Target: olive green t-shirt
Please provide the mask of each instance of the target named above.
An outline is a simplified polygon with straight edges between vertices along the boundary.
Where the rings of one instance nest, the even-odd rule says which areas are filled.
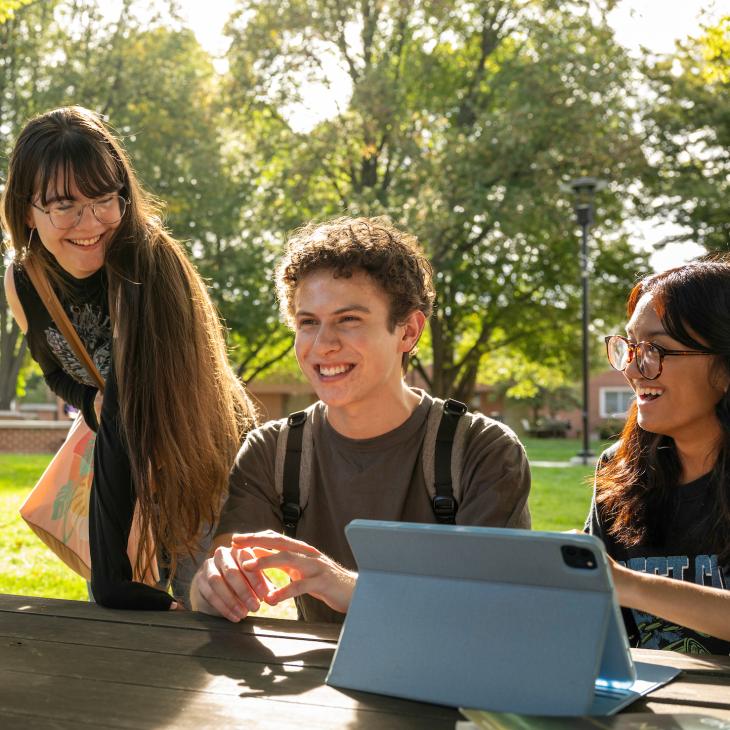
[[[356,565],[344,532],[345,526],[355,518],[428,523],[436,522],[424,477],[421,452],[426,432],[427,416],[435,400],[418,390],[422,400],[408,419],[398,428],[377,437],[359,440],[342,437],[327,421],[325,404],[319,401],[313,409],[312,432],[313,449],[312,470],[307,502],[297,528],[297,539],[307,542],[348,569],[355,570]],[[456,524],[530,528],[530,518],[527,502],[530,485],[529,466],[521,443],[508,427],[482,415],[468,413],[469,422],[465,433],[460,483],[462,492],[456,518]],[[280,498],[275,489],[274,477],[277,436],[285,420],[267,422],[249,434],[238,455],[230,476],[228,499],[224,506],[217,534],[283,529]],[[341,622],[345,617],[312,596],[304,596],[297,602],[302,616],[307,621]]]

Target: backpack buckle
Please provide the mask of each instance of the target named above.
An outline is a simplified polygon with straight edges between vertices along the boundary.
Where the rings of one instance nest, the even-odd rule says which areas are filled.
[[[301,426],[305,423],[307,419],[307,415],[306,411],[301,411],[290,414],[287,419],[287,423],[290,428],[292,427],[296,428]]]
[[[282,511],[283,523],[286,528],[292,529],[296,528],[298,522],[302,511],[299,505],[291,502],[282,503]]]
[[[444,411],[452,415],[459,416],[466,414],[468,409],[466,404],[454,399],[449,398],[444,401],[443,407]]]
[[[436,495],[432,500],[433,511],[439,523],[446,524],[453,524],[455,519],[455,515],[457,511],[458,505],[455,499],[451,496],[442,496]]]

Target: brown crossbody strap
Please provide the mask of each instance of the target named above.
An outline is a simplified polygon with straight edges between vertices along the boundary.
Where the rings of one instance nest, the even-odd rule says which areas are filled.
[[[81,339],[69,319],[42,268],[33,260],[29,258],[23,262],[23,266],[48,312],[78,359],[83,365],[96,383],[100,391],[104,391],[105,381],[88,353]]]

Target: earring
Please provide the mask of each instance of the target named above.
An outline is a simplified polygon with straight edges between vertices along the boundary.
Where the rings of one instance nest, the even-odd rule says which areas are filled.
[[[30,251],[31,245],[32,240],[34,231],[36,230],[35,227],[31,227],[30,232],[28,239],[27,246],[27,250]]]
[[[730,415],[730,389],[726,388],[723,396],[720,400],[718,404],[721,410],[727,411]]]

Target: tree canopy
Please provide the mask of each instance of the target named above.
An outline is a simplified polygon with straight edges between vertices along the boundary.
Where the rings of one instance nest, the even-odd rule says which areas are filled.
[[[647,66],[647,76],[656,99],[646,114],[649,146],[656,160],[648,185],[654,213],[681,226],[681,231],[669,240],[694,241],[711,250],[730,250],[730,16],[724,16],[716,25],[707,25],[698,37],[690,38],[678,45],[677,52]]]
[[[0,0],[0,25],[14,16],[15,11],[32,2],[32,0]]]
[[[477,382],[493,382],[500,372],[524,396],[542,385],[559,387],[578,373],[580,334],[580,271],[578,233],[565,183],[584,174],[605,178],[610,185],[596,200],[598,209],[590,243],[593,326],[597,331],[622,319],[625,296],[636,276],[647,269],[646,255],[632,247],[625,224],[629,216],[659,214],[683,226],[687,236],[711,248],[727,248],[730,127],[728,17],[680,45],[674,55],[639,64],[616,41],[605,17],[616,0],[473,0],[457,4],[440,0],[239,0],[226,26],[228,71],[220,72],[180,16],[175,0],[123,0],[117,17],[110,17],[98,0],[0,0],[0,145],[5,156],[28,117],[58,105],[81,104],[105,114],[124,142],[145,185],[165,203],[167,223],[203,274],[231,332],[232,362],[243,379],[296,370],[288,359],[292,336],[279,321],[270,274],[289,231],[306,222],[338,215],[385,215],[417,235],[434,263],[439,300],[415,364],[435,394],[468,399]],[[0,298],[0,408],[8,406],[25,352],[23,341]],[[337,112],[308,122],[305,106],[322,106],[327,88]],[[651,202],[635,207],[642,195]]]
[[[339,214],[385,214],[417,234],[434,262],[438,294],[437,311],[430,323],[430,354],[418,367],[436,394],[467,398],[472,391],[483,355],[492,349],[517,341],[534,356],[574,340],[580,277],[570,204],[560,184],[585,171],[612,180],[611,192],[601,201],[604,224],[615,230],[622,217],[621,195],[643,170],[645,162],[626,95],[632,64],[602,18],[594,19],[586,2],[560,3],[529,0],[476,3],[412,2],[264,0],[241,2],[227,29],[231,37],[229,92],[238,110],[259,114],[257,149],[266,165],[258,208],[269,229],[282,231],[299,221]],[[295,131],[280,114],[286,101],[298,98],[303,79],[328,84],[325,59],[346,71],[352,91],[351,100],[340,100],[343,112],[305,132]],[[604,237],[593,259],[600,306],[614,308],[643,264],[623,236]]]

